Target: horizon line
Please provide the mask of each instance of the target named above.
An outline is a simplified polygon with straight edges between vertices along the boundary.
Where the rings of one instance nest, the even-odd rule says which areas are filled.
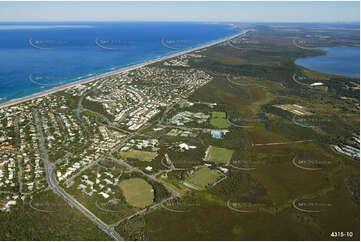
[[[188,20],[190,21],[184,20],[179,21],[171,20],[66,20],[62,21],[58,20],[0,20],[0,23],[41,23],[45,22],[52,23],[58,23],[73,22],[77,23],[92,22],[96,23],[99,22],[184,22],[205,23],[356,23],[360,24],[360,20],[348,21],[296,21],[298,22],[292,21],[238,21],[228,21],[226,20],[222,21],[202,20],[196,21]]]

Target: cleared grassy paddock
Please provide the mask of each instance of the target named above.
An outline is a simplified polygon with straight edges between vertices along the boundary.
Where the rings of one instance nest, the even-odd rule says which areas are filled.
[[[215,127],[218,128],[229,128],[230,126],[229,122],[226,119],[226,113],[224,112],[212,112],[212,117],[210,121],[210,124]]]
[[[124,195],[127,202],[131,205],[136,207],[143,208],[153,203],[154,196],[153,187],[141,178],[133,178],[122,181],[119,185]]]
[[[206,156],[204,160],[218,163],[226,163],[230,161],[234,152],[233,150],[228,149],[224,148],[220,148],[212,146],[209,146],[206,152]]]
[[[141,161],[145,161],[149,162],[154,159],[157,155],[157,153],[156,152],[142,151],[131,149],[128,151],[124,152],[120,152],[118,153],[121,158],[126,159],[130,158],[132,159],[136,159]]]
[[[202,168],[193,173],[193,174],[186,179],[186,182],[196,186],[202,189],[204,189],[209,185],[211,185],[215,183],[219,178],[223,176],[219,171],[210,169],[206,167],[202,167]]]

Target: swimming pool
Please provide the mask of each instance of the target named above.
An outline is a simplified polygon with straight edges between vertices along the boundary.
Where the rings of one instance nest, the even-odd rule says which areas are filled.
[[[212,137],[216,139],[220,139],[221,138],[221,134],[217,133],[213,133],[212,136]]]

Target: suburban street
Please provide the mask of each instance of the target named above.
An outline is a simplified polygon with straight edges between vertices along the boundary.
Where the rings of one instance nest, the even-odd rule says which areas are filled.
[[[44,169],[46,174],[46,178],[49,188],[59,195],[73,208],[77,209],[103,231],[115,240],[124,240],[115,230],[115,227],[124,221],[139,215],[143,215],[152,210],[159,207],[162,203],[173,199],[179,196],[176,192],[172,190],[167,186],[164,187],[171,193],[171,196],[159,203],[155,204],[148,208],[131,215],[129,217],[122,219],[117,224],[109,225],[105,224],[102,220],[97,217],[84,206],[64,190],[57,182],[55,174],[56,165],[49,160],[48,151],[45,145],[45,140],[42,129],[42,124],[37,111],[36,110],[33,114],[34,119],[40,139],[40,147],[43,155],[44,165]],[[161,182],[155,178],[157,177],[145,173],[141,170],[132,166],[124,161],[115,158],[112,153],[118,151],[127,141],[140,133],[151,125],[153,124],[144,125],[144,126],[135,132],[125,132],[129,135],[111,151],[108,156],[104,157],[104,156],[91,163],[82,169],[66,181],[67,186],[71,185],[72,181],[82,173],[97,164],[101,160],[108,158],[129,170],[138,172],[156,182]],[[82,102],[85,96],[95,90],[97,88],[93,88],[80,97],[76,111],[76,116],[80,121],[82,128],[87,132],[87,144],[90,140],[90,133],[80,116],[81,112],[87,110],[82,107]],[[105,116],[101,115],[107,122],[106,126],[109,126],[115,128]],[[169,106],[162,116],[163,120],[167,113],[171,108]]]
[[[61,188],[56,181],[54,169],[55,169],[55,165],[50,162],[48,158],[48,154],[47,150],[45,146],[45,142],[44,137],[42,131],[41,123],[38,116],[38,113],[35,113],[34,117],[38,132],[40,136],[41,145],[41,149],[43,153],[45,171],[46,173],[47,182],[50,188],[64,199],[72,208],[76,208],[102,230],[115,240],[123,240],[123,238],[115,231],[113,227],[107,225],[98,218],[80,203]]]

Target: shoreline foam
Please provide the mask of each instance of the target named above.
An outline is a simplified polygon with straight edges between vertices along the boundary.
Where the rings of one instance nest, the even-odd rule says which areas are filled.
[[[84,84],[95,81],[98,79],[117,74],[133,70],[149,65],[162,61],[183,55],[189,53],[216,45],[230,40],[235,38],[248,32],[246,31],[233,35],[204,45],[203,45],[173,54],[165,56],[151,60],[138,64],[133,65],[104,73],[77,81],[70,83],[57,87],[41,92],[8,101],[0,104],[0,108],[8,107],[14,105],[31,100],[37,98],[42,97],[62,91],[71,87],[76,86],[80,84]]]

